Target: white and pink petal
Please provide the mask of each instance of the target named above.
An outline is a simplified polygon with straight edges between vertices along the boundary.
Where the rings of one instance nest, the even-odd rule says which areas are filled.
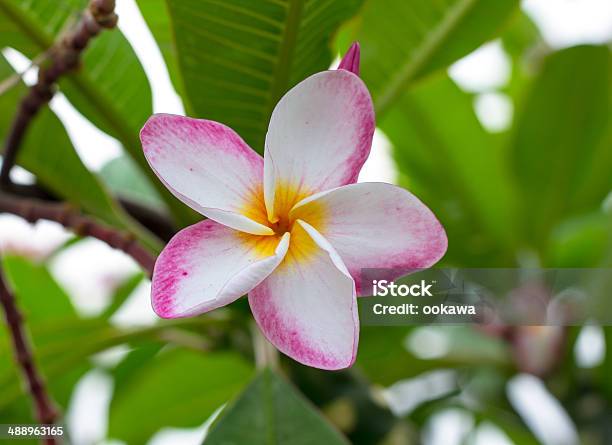
[[[303,364],[323,369],[332,370],[347,368],[354,362],[358,346],[359,323],[354,283],[338,255],[330,244],[308,224],[297,220],[291,233],[291,245],[285,259],[273,273],[249,293],[249,302],[254,316],[266,338],[282,352]]]
[[[231,129],[217,122],[166,114],[155,114],[147,121],[140,134],[145,156],[155,173],[174,195],[198,212],[225,225],[248,233],[269,235],[273,232],[260,221],[254,220],[251,216],[252,203],[263,198],[263,158],[256,153]]]
[[[172,318],[194,316],[228,304],[248,292],[261,282],[280,264],[288,249],[290,235],[286,234],[280,239],[269,236],[259,236],[242,233],[211,220],[206,220],[182,230],[170,241],[157,259],[152,280],[152,305],[156,313],[163,318]]]
[[[279,212],[275,203],[275,196],[280,188],[292,190],[291,195],[297,198],[339,186],[356,182],[359,173],[370,151],[375,125],[374,111],[371,97],[363,81],[352,72],[342,69],[322,72],[312,75],[287,92],[276,106],[272,114],[266,139],[264,159],[264,191],[266,207],[272,221]]]
[[[291,214],[295,218],[303,219],[312,225],[333,245],[354,278],[359,295],[365,293],[362,281],[362,269],[388,269],[383,274],[385,279],[393,279],[415,270],[429,267],[436,263],[444,254],[447,248],[447,238],[444,229],[430,209],[417,198],[405,189],[385,183],[358,183],[319,193],[303,200],[294,207]]]

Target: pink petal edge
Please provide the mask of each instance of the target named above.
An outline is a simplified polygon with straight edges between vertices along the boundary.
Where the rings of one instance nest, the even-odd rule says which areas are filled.
[[[356,359],[359,336],[359,321],[354,281],[332,246],[310,225],[302,221],[298,221],[319,247],[320,251],[316,263],[304,264],[297,270],[277,270],[249,293],[249,301],[253,315],[263,334],[277,349],[297,361],[308,366],[329,370],[338,370],[350,367]],[[282,290],[288,286],[296,291],[290,295]],[[337,286],[316,290],[316,282],[321,286]],[[344,337],[342,345],[337,342]],[[351,301],[342,301],[343,296]],[[305,271],[310,277],[302,276]],[[335,278],[329,273],[337,273]],[[298,295],[301,291],[307,294]],[[346,294],[340,290],[347,290]]]

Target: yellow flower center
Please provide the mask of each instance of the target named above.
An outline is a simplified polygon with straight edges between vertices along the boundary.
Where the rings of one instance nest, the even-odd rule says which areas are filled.
[[[312,194],[297,186],[281,183],[276,186],[274,201],[274,208],[269,212],[267,211],[264,200],[263,189],[259,189],[253,193],[242,213],[246,216],[255,221],[272,229],[276,235],[283,235],[284,233],[291,232],[294,223],[297,217],[290,214],[291,209],[300,201]]]
[[[242,239],[255,249],[262,258],[273,255],[276,247],[285,233],[291,233],[289,250],[284,262],[307,260],[316,250],[316,245],[300,225],[295,223],[299,218],[319,229],[322,221],[322,214],[318,206],[314,202],[292,212],[293,207],[301,200],[312,194],[296,186],[281,183],[277,185],[274,198],[274,207],[269,216],[266,208],[262,189],[255,192],[243,210],[243,214],[255,221],[270,228],[274,231],[274,235],[258,235],[242,234]]]
[[[277,222],[273,223],[269,222],[268,226],[278,235],[282,236],[285,232],[291,232],[294,222],[294,218],[289,218],[288,215],[283,215],[279,217]]]

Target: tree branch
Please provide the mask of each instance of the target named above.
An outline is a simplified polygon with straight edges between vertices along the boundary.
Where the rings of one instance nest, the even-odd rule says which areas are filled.
[[[167,242],[176,234],[177,230],[168,214],[127,198],[115,195],[116,199],[124,210],[133,218],[155,235],[162,240]],[[5,191],[18,197],[27,198],[34,198],[46,201],[57,202],[61,200],[39,184],[19,184],[11,183],[6,187]]]
[[[0,303],[3,308],[7,325],[11,335],[16,360],[20,367],[35,405],[35,413],[37,421],[42,424],[54,424],[57,418],[58,412],[48,393],[43,379],[35,364],[30,343],[22,323],[23,317],[19,311],[13,294],[10,289],[2,269],[2,261],[0,257]],[[56,440],[50,436],[44,442],[48,444],[55,444]]]
[[[29,125],[34,117],[42,107],[50,101],[55,91],[55,85],[60,77],[78,66],[82,52],[92,38],[99,34],[102,29],[115,27],[117,22],[117,16],[114,12],[115,0],[90,0],[90,4],[73,30],[57,41],[50,51],[51,61],[50,66],[39,69],[37,83],[30,88],[28,94],[22,99],[4,146],[3,162],[0,171],[0,187],[5,189],[10,183],[10,172],[16,161],[18,152]]]
[[[162,240],[167,242],[175,235],[177,231],[176,227],[167,213],[158,211],[148,206],[127,198],[116,196],[116,198],[124,210],[133,218]]]
[[[96,238],[106,243],[111,247],[121,250],[131,257],[151,276],[154,268],[155,258],[148,250],[141,246],[133,235],[101,224],[91,218],[82,215],[67,203],[54,203],[37,200],[12,197],[4,193],[0,193],[0,212],[10,213],[21,217],[32,223],[42,219],[57,222],[80,236],[88,236]]]

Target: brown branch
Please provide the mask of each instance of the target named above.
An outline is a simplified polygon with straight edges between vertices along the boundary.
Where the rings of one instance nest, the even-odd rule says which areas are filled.
[[[176,234],[177,230],[173,222],[167,213],[160,211],[149,206],[121,196],[114,196],[124,210],[134,219],[163,241],[169,241]],[[61,200],[59,198],[39,184],[20,184],[10,183],[4,191],[12,195],[24,198],[34,198],[46,201],[57,202]]]
[[[81,214],[68,204],[62,203],[47,202],[38,200],[12,197],[4,193],[0,193],[0,213],[4,212],[13,214],[21,217],[32,223],[42,219],[57,222],[80,236],[87,236],[99,239],[111,247],[121,250],[131,257],[151,276],[155,262],[155,258],[148,250],[141,246],[133,235],[101,224],[93,219]]]
[[[114,12],[115,0],[90,0],[89,5],[72,31],[60,38],[50,50],[51,62],[48,67],[41,67],[39,70],[37,83],[30,88],[28,93],[21,102],[4,146],[3,162],[0,171],[0,187],[5,189],[10,183],[10,172],[16,161],[18,152],[29,125],[33,118],[43,106],[49,102],[55,93],[56,83],[60,77],[78,67],[82,52],[92,38],[99,34],[102,29],[115,27],[117,22],[117,16]]]
[[[118,202],[129,215],[162,240],[167,242],[176,234],[177,230],[171,219],[167,213],[163,213],[146,205],[137,202],[128,198],[121,197],[117,197]]]
[[[2,270],[2,262],[0,257],[0,303],[3,308],[7,325],[11,335],[16,360],[20,367],[35,405],[35,413],[37,421],[42,424],[54,424],[58,416],[58,412],[47,391],[45,383],[35,364],[31,346],[23,325],[23,317],[17,307],[14,296],[10,289]],[[56,440],[50,436],[44,442],[48,444],[55,444]]]

